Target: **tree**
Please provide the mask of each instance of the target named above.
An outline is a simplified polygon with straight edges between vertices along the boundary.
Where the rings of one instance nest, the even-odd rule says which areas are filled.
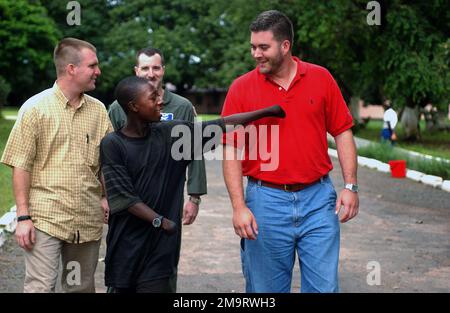
[[[7,100],[7,98],[11,90],[11,87],[9,83],[1,76],[0,77],[0,119],[2,118],[1,113],[2,107],[6,104]]]
[[[47,15],[46,9],[38,3],[30,3],[25,0],[1,0],[0,3],[0,71],[2,75],[12,87],[10,98],[11,102],[19,104],[25,100],[27,96],[40,90],[47,87],[47,81],[54,77],[52,69],[52,53],[54,46],[58,39],[59,33],[54,23]]]
[[[69,25],[67,21],[68,14],[72,12],[72,7],[68,6],[69,1],[56,0],[40,0],[41,4],[47,9],[49,15],[54,21],[59,32],[59,39],[67,37],[73,37],[90,42],[96,47],[101,69],[103,70],[102,66],[108,59],[109,55],[115,51],[114,46],[112,50],[105,48],[106,35],[118,21],[110,17],[110,12],[114,5],[114,1],[104,0],[79,0],[80,8],[80,25]],[[114,85],[108,79],[111,72],[114,73],[119,69],[113,67],[104,72],[107,75],[101,75],[98,80],[96,90],[90,92],[93,96],[103,100],[110,99]],[[123,34],[125,39],[130,34]]]
[[[418,120],[419,107],[423,107],[431,101],[443,110],[448,101],[450,80],[448,68],[450,61],[450,49],[448,35],[450,31],[449,23],[450,19],[449,10],[444,7],[445,1],[436,0],[427,2],[415,1],[407,5],[398,0],[391,3],[388,9],[386,30],[379,37],[379,45],[383,46],[385,52],[381,54],[380,66],[386,77],[383,88],[388,96],[398,108],[405,108],[402,119],[405,130],[411,139],[416,139],[419,133],[418,128],[418,123],[411,123],[410,121]]]
[[[304,59],[326,66],[337,79],[347,101],[352,96],[360,96],[372,102],[379,103],[386,98],[391,99],[396,109],[404,111],[407,131],[414,136],[417,132],[417,123],[410,122],[418,119],[418,108],[432,102],[444,109],[448,102],[450,81],[448,68],[450,55],[448,35],[450,31],[449,23],[450,19],[448,2],[440,0],[428,1],[379,1],[381,5],[381,26],[369,26],[366,21],[368,11],[366,7],[367,1],[352,0],[354,1],[341,0],[311,3],[305,0],[299,0],[284,12],[293,17],[298,40],[295,48]],[[407,117],[414,113],[416,117]]]

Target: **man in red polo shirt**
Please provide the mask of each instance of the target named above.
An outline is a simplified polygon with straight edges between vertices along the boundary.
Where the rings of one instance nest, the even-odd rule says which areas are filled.
[[[256,128],[255,145],[247,138],[241,146],[234,136],[224,137],[224,155],[223,168],[225,180],[233,207],[233,223],[236,234],[241,237],[241,257],[247,292],[290,292],[295,254],[297,250],[301,269],[301,292],[337,292],[340,231],[338,212],[342,210],[340,222],[347,222],[358,213],[359,202],[357,192],[357,156],[351,128],[354,123],[337,84],[330,73],[323,67],[302,61],[292,55],[293,29],[291,21],[281,12],[272,10],[261,13],[250,26],[251,36],[251,53],[257,64],[255,69],[236,79],[229,89],[222,112],[223,116],[257,109],[280,103],[287,114],[284,120],[266,119],[253,123]],[[327,131],[335,139],[345,185],[337,196],[328,173],[333,167],[327,152]],[[243,190],[243,175],[248,177],[245,200]],[[267,145],[270,157],[262,157],[260,153]],[[237,159],[242,147],[245,152],[243,160]],[[277,165],[269,167],[269,163]]]

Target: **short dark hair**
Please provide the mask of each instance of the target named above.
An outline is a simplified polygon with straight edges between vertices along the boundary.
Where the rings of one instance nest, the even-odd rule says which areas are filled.
[[[80,53],[83,48],[93,50],[91,51],[96,52],[95,46],[88,42],[75,38],[67,37],[58,42],[54,50],[53,58],[54,62],[56,68],[57,76],[63,75],[65,71],[65,67],[69,64],[79,65],[81,58]]]
[[[136,76],[131,76],[123,79],[118,83],[115,89],[115,96],[118,102],[124,111],[124,112],[128,114],[128,104],[136,99],[141,91],[143,86],[147,86],[147,87],[152,89],[152,91],[156,89],[147,81],[149,80]]]
[[[161,63],[164,67],[165,63],[164,58],[162,51],[156,48],[151,47],[147,47],[140,50],[136,53],[136,66],[140,65],[139,64],[139,56],[142,54],[144,54],[150,57],[156,54],[159,54],[161,58]]]
[[[286,15],[279,11],[275,10],[268,10],[270,11],[265,11],[258,15],[255,20],[251,24],[249,28],[251,32],[272,31],[275,39],[280,42],[287,39],[290,43],[292,49],[294,33],[292,23]]]

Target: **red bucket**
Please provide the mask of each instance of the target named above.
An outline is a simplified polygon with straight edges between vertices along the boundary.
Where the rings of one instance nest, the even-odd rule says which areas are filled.
[[[392,177],[398,178],[402,178],[406,177],[406,160],[392,160],[388,162],[390,166],[391,172]]]

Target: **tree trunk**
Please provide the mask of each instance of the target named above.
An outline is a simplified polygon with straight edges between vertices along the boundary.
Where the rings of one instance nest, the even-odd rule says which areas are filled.
[[[400,121],[403,127],[405,138],[405,140],[417,140],[419,137],[419,115],[418,108],[417,106],[413,108],[406,106],[404,109],[402,116]]]
[[[362,123],[362,121],[360,115],[360,111],[359,106],[360,98],[356,96],[352,97],[351,96],[350,104],[349,108],[352,116],[356,125],[358,125]]]

